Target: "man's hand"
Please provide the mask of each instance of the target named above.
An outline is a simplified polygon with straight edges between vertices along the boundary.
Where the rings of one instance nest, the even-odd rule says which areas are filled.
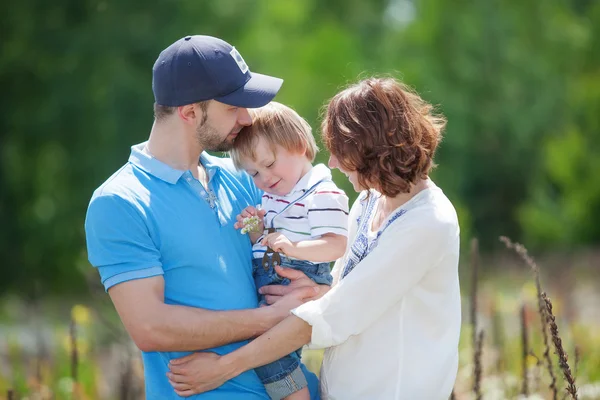
[[[234,370],[233,366],[224,363],[221,356],[210,352],[196,352],[181,358],[171,360],[169,364],[170,371],[167,376],[177,395],[185,397],[215,389],[239,374]]]
[[[285,303],[278,305],[282,307],[291,306],[288,311],[298,306],[307,301],[318,299],[328,292],[330,288],[328,285],[320,285],[315,283],[302,272],[294,269],[278,266],[274,267],[278,275],[290,279],[291,283],[287,286],[281,285],[270,285],[264,286],[259,289],[260,293],[265,295],[265,299],[268,304],[274,304],[285,300]]]

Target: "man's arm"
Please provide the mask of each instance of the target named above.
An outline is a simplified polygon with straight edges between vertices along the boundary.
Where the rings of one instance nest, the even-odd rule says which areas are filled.
[[[179,351],[205,349],[258,336],[290,313],[283,305],[258,309],[227,311],[214,311],[184,306],[164,304],[164,280],[160,253],[150,235],[145,221],[135,203],[114,195],[107,194],[96,197],[91,201],[86,219],[86,236],[90,261],[92,265],[96,266],[125,327],[138,347],[144,351]]]
[[[169,365],[170,371],[167,376],[176,393],[180,396],[186,397],[217,388],[227,381],[248,370],[276,360],[310,342],[312,327],[300,318],[292,315],[261,336],[235,351],[223,356],[208,352],[193,353],[185,357],[171,361]]]
[[[288,315],[290,310],[282,306],[273,306],[254,309],[226,311],[216,311],[164,303],[164,280],[161,276],[132,280],[118,284],[110,288],[108,292],[126,329],[141,351],[190,351],[210,348],[255,337],[265,332]]]

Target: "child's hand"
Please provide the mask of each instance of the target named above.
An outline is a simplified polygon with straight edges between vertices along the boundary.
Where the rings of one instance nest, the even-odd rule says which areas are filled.
[[[262,245],[270,247],[273,250],[277,252],[282,252],[290,257],[294,249],[295,244],[292,242],[285,236],[279,232],[275,232],[266,235],[261,242]]]
[[[236,217],[237,221],[234,225],[234,229],[241,229],[243,234],[247,233],[258,232],[264,232],[264,216],[266,211],[252,206],[248,206]]]

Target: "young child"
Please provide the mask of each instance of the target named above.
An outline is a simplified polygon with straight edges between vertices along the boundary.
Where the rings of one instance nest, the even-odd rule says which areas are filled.
[[[343,256],[346,248],[348,207],[348,197],[333,183],[330,170],[323,164],[312,166],[317,149],[310,126],[292,109],[279,103],[273,102],[262,108],[251,110],[253,125],[243,128],[234,142],[231,157],[236,167],[248,171],[258,188],[265,192],[260,207],[248,207],[239,215],[235,228],[248,232],[253,245],[253,273],[257,288],[272,284],[290,284],[289,279],[278,276],[274,268],[275,264],[296,269],[303,272],[316,283],[332,285],[329,263]],[[310,399],[306,380],[300,368],[300,350],[275,362],[256,369],[271,399]],[[265,304],[264,296],[260,296],[260,303]]]

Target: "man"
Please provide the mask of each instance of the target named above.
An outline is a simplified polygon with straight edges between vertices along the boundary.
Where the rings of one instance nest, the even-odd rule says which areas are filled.
[[[183,356],[194,350],[208,350],[220,354],[229,353],[267,330],[288,315],[290,309],[298,305],[300,299],[313,296],[320,290],[308,279],[298,274],[291,276],[296,291],[270,307],[257,308],[257,295],[252,277],[250,240],[233,228],[237,214],[247,206],[259,204],[261,195],[247,174],[235,170],[231,161],[207,155],[204,150],[227,151],[241,128],[252,123],[247,108],[261,107],[273,99],[282,84],[282,79],[252,73],[237,50],[222,40],[206,36],[188,36],[175,42],[161,53],[153,68],[153,83],[155,119],[148,142],[133,146],[128,162],[95,191],[89,206],[85,224],[89,261],[96,267],[125,327],[142,353],[145,371],[146,395],[149,399],[179,399],[167,377],[170,360]],[[203,399],[268,399],[261,383],[252,370],[199,397]],[[308,374],[314,391],[316,387],[315,376]]]

